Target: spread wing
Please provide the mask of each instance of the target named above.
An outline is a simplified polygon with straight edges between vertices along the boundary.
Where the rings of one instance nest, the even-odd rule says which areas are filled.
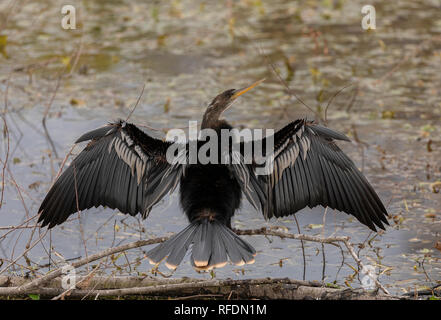
[[[39,221],[44,226],[49,225],[50,228],[65,221],[72,213],[93,207],[105,206],[118,209],[122,212],[132,215],[139,213],[145,218],[153,206],[158,202],[168,193],[173,191],[177,185],[185,167],[176,163],[168,163],[166,157],[167,149],[172,142],[164,142],[149,136],[132,124],[120,121],[116,123],[112,123],[87,133],[80,137],[75,143],[91,140],[81,153],[73,160],[71,164],[56,181],[49,191],[42,203],[39,210],[40,214]]]
[[[274,138],[273,170],[267,175],[251,176],[248,180],[244,179],[238,181],[246,181],[254,202],[258,199],[265,218],[286,216],[293,214],[307,206],[311,208],[320,205],[348,213],[356,217],[359,221],[376,232],[376,226],[384,229],[384,224],[388,224],[386,210],[378,196],[362,173],[357,169],[355,165],[343,151],[335,144],[334,140],[350,141],[347,137],[342,134],[325,127],[303,120],[296,120],[275,133]],[[263,189],[264,197],[258,196]]]

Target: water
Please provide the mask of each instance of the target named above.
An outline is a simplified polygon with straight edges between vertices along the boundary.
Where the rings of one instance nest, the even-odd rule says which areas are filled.
[[[0,3],[2,27],[0,34],[8,37],[0,58],[1,111],[5,110],[10,136],[8,167],[21,192],[22,201],[11,175],[7,173],[3,205],[0,212],[0,256],[3,269],[23,252],[33,229],[19,229],[9,233],[8,226],[16,226],[35,214],[63,159],[76,139],[84,132],[119,118],[126,118],[139,96],[144,82],[147,87],[130,121],[162,129],[188,126],[188,120],[199,120],[208,102],[222,90],[242,87],[264,77],[266,82],[245,95],[225,115],[234,126],[278,128],[299,117],[315,118],[314,114],[289,95],[268,64],[269,60],[294,92],[316,112],[323,112],[330,97],[347,84],[353,84],[334,99],[328,111],[328,125],[347,134],[355,142],[339,144],[363,171],[386,205],[392,217],[385,233],[375,235],[348,215],[327,210],[324,232],[322,230],[324,208],[304,209],[296,215],[301,229],[305,234],[350,236],[353,243],[365,243],[364,248],[356,248],[364,264],[374,265],[382,283],[396,294],[441,280],[441,252],[434,247],[441,238],[441,198],[438,184],[441,180],[441,97],[440,93],[441,39],[440,1],[373,2],[377,12],[377,30],[368,32],[361,28],[361,1],[240,1],[236,2],[180,1],[138,3],[122,0],[92,2],[70,1],[77,9],[78,30],[63,30],[60,26],[62,0],[32,1],[5,1]],[[50,244],[54,261],[60,263],[59,255],[67,259],[78,258],[109,247],[139,239],[167,235],[180,231],[187,223],[178,205],[176,193],[160,202],[145,222],[108,209],[92,209],[81,214],[81,226],[75,214],[73,220],[55,228],[30,250],[28,257],[33,266],[48,264]],[[230,266],[215,271],[215,278],[303,277],[302,247],[299,241],[258,236],[245,237],[258,251],[255,264],[242,267]],[[347,253],[343,266],[340,249],[326,245],[325,283],[335,281],[342,286],[361,286],[350,265],[357,266]],[[128,252],[101,266],[103,272],[111,274],[150,274],[151,267],[143,256],[147,247]],[[266,221],[245,202],[233,222],[235,228],[254,228],[280,226],[293,233],[298,233],[294,217]],[[306,242],[306,280],[322,280],[323,258],[321,244]],[[71,75],[61,80],[47,118],[47,128],[56,149],[56,157],[42,127],[43,114],[56,90],[58,75],[66,67]],[[208,279],[214,275],[194,272],[187,257],[172,277],[200,277]],[[6,269],[7,274],[26,274],[26,259],[20,258],[16,267]],[[7,139],[3,134],[0,152],[4,162],[7,149]],[[79,50],[80,55],[73,71],[69,58]],[[33,241],[44,231],[36,229]],[[129,267],[127,261],[136,262]]]

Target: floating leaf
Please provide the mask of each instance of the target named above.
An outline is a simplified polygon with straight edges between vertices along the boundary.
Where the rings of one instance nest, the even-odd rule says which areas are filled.
[[[315,84],[318,80],[321,74],[321,73],[317,68],[311,67],[309,69],[311,75],[313,79],[313,81]]]
[[[441,181],[436,181],[430,185],[431,188],[433,193],[439,193],[441,190]]]
[[[408,204],[407,203],[406,199],[403,200],[405,207],[406,211],[409,212]]]
[[[28,186],[30,188],[28,189],[35,190],[39,187],[41,183],[40,181],[37,181],[33,183]]]
[[[235,21],[234,17],[231,17],[228,22],[228,28],[230,36],[233,38],[235,37],[234,27],[235,25]]]
[[[151,15],[155,23],[158,23],[159,21],[159,8],[157,6],[153,6],[151,11]]]
[[[323,102],[324,100],[324,90],[322,90],[324,89],[320,90],[316,97],[316,100],[319,102]]]
[[[265,10],[263,6],[263,4],[261,0],[255,0],[253,4],[258,10],[260,15],[264,15],[265,14]]]
[[[170,96],[168,99],[167,97],[166,103],[164,105],[164,113],[168,113],[170,108],[171,100]]]
[[[322,0],[322,5],[325,7],[329,8],[333,8],[333,1],[329,0]]]
[[[340,286],[334,283],[326,283],[326,287],[330,288],[339,289],[340,289]]]
[[[428,152],[432,152],[433,151],[432,146],[433,141],[430,139],[429,139],[427,143],[427,150]]]
[[[0,48],[5,47],[7,43],[7,35],[0,35]]]
[[[73,98],[70,100],[70,104],[73,106],[84,106],[86,104],[84,100]]]
[[[70,56],[64,56],[60,58],[62,64],[68,68],[70,69],[71,65],[71,63],[70,65],[71,60]]]
[[[0,52],[3,56],[3,57],[7,59],[8,57],[7,53],[6,53],[7,37],[8,39],[7,35],[0,35]]]
[[[420,128],[422,130],[420,131],[431,133],[429,132],[433,132],[435,130],[434,126],[431,125],[431,124],[427,124],[425,125]]]
[[[157,45],[158,47],[165,46],[166,37],[167,39],[168,35],[166,34],[162,34],[164,35],[159,35],[157,38]]]
[[[382,119],[393,119],[395,116],[395,112],[393,111],[383,111],[382,114]]]
[[[323,224],[310,224],[306,226],[308,227],[306,228],[315,229],[322,228],[323,226]]]
[[[182,17],[182,13],[180,1],[176,0],[171,3],[171,7],[169,11],[170,16],[175,16],[173,17],[181,18]]]
[[[383,51],[387,50],[386,49],[386,45],[380,38],[378,41],[380,46]]]
[[[287,75],[285,81],[289,83],[290,82],[291,82],[294,76],[295,70],[292,66],[292,64],[295,60],[295,57],[293,56],[289,57],[284,56],[284,63],[287,70]]]
[[[434,213],[427,213],[423,215],[425,216],[425,217],[430,219],[434,219],[438,216]]]

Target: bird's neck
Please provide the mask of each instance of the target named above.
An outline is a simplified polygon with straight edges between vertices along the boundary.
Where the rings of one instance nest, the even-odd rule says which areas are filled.
[[[206,118],[204,117],[201,125],[201,129],[206,129],[208,128],[218,131],[222,129],[232,129],[232,127],[227,121],[218,119]]]
[[[207,110],[204,114],[202,121],[201,128],[202,129],[213,128],[213,129],[217,127],[220,120],[219,121],[220,114],[216,113],[215,111],[211,111],[211,112]]]

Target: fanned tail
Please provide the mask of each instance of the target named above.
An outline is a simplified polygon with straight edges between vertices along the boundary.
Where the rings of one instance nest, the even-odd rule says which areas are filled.
[[[253,264],[256,252],[253,247],[238,236],[230,229],[227,226],[216,220],[207,219],[198,220],[193,222],[183,230],[169,239],[148,252],[147,256],[151,264],[158,264],[164,261],[166,266],[172,270],[176,269],[183,259],[191,244],[192,246],[191,263],[194,268],[198,270],[209,270],[225,266],[229,260],[236,265]]]

